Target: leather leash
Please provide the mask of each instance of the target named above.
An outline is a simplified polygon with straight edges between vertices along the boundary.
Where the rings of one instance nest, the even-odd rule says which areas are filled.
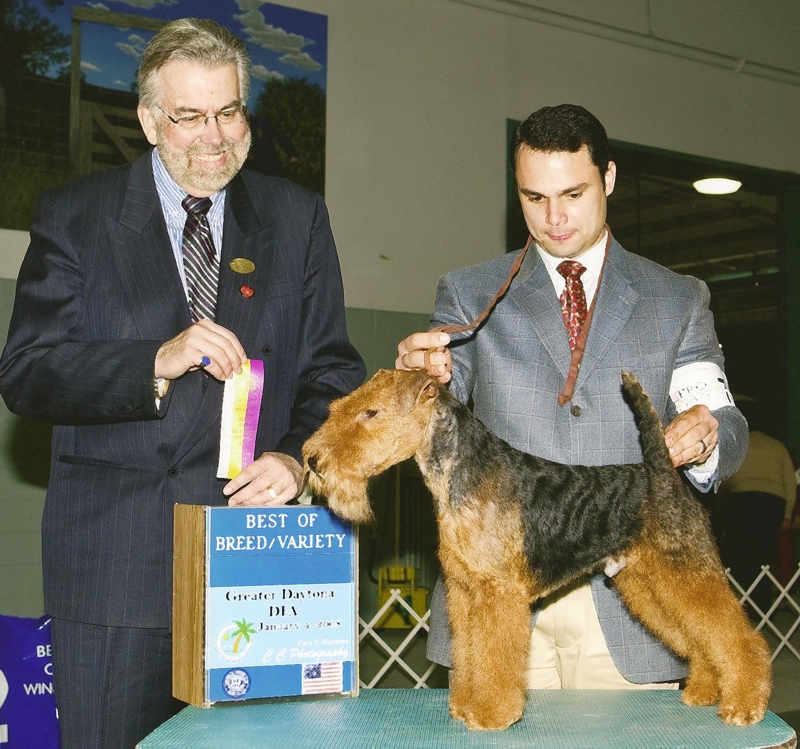
[[[564,389],[558,397],[558,403],[562,407],[571,400],[585,349],[586,341],[595,305],[599,292],[608,251],[612,238],[610,228],[606,225],[607,238],[604,253],[604,259],[598,279],[597,287],[585,321],[572,353],[572,356]],[[517,274],[532,243],[532,236],[529,236],[528,241],[513,264],[505,281],[483,310],[472,322],[462,325],[443,325],[432,328],[430,332],[443,332],[449,334],[472,332],[482,324],[506,293]],[[424,363],[426,371],[430,372],[430,354],[436,351],[436,347],[425,350]]]
[[[430,332],[443,332],[449,334],[465,332],[471,332],[479,326],[489,315],[507,291],[520,269],[528,250],[532,243],[532,236],[529,236],[528,241],[521,251],[511,268],[507,277],[502,285],[484,309],[472,322],[465,325],[446,325],[434,327]],[[425,363],[427,368],[429,362],[428,357],[431,350],[426,353],[426,358]]]

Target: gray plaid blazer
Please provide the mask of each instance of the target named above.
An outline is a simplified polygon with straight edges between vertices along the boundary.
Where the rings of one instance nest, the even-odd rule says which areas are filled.
[[[473,401],[475,415],[495,434],[526,453],[569,464],[598,465],[639,462],[643,459],[633,413],[622,399],[620,370],[631,370],[640,380],[665,424],[677,415],[668,391],[674,369],[692,362],[713,362],[723,367],[723,357],[716,338],[706,285],[696,278],[680,276],[611,242],[582,363],[571,402],[562,408],[556,403],[568,373],[571,355],[559,301],[545,266],[532,247],[508,292],[479,330],[451,345],[453,357],[451,392],[463,402]],[[614,663],[623,676],[634,683],[675,680],[686,676],[685,664],[633,619],[606,578],[597,574],[590,583],[600,623]],[[511,253],[480,265],[456,271],[440,278],[432,324],[467,324],[482,311],[506,277],[518,253]],[[736,407],[725,407],[714,412],[719,421],[720,460],[714,486],[737,469],[747,452],[747,423]],[[449,667],[449,629],[442,580],[434,590],[428,658]]]

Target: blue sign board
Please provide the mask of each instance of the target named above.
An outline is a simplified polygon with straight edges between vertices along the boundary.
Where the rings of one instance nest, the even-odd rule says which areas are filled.
[[[273,508],[207,508],[206,521],[205,669],[207,702],[317,694],[349,693],[357,690],[356,540],[353,529],[324,508],[312,506],[293,506]]]

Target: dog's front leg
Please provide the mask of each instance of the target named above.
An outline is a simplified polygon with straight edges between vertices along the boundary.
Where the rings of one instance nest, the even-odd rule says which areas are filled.
[[[467,722],[473,698],[473,680],[475,673],[473,658],[476,649],[470,637],[473,631],[470,620],[470,609],[468,591],[456,582],[452,581],[447,584],[447,598],[451,632],[451,644],[453,667],[450,673],[450,713],[453,718]]]
[[[504,580],[472,578],[469,589],[457,584],[448,587],[448,601],[453,639],[453,656],[454,672],[452,676],[450,709],[452,717],[466,721],[467,728],[481,730],[503,730],[522,717],[526,695],[525,671],[527,663],[530,638],[530,616],[528,591],[525,585]]]

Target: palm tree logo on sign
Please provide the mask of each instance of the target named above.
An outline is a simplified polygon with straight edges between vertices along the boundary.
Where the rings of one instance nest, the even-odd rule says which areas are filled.
[[[252,623],[248,623],[244,617],[242,620],[227,625],[219,631],[215,643],[217,651],[222,658],[231,662],[240,660],[246,656],[252,646],[251,635],[257,632],[252,627]]]

